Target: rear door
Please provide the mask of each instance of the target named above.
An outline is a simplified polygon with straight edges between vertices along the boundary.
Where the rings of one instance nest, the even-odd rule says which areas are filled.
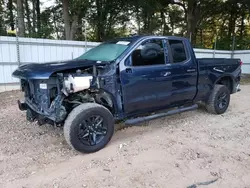
[[[197,64],[195,60],[193,60],[190,54],[192,54],[191,50],[187,48],[183,40],[174,39],[170,39],[168,40],[169,50],[169,54],[171,65],[170,71],[168,72],[171,72],[172,86],[171,102],[170,103],[175,106],[182,105],[189,102],[192,102],[196,94],[197,90],[197,85],[198,75]]]
[[[153,38],[142,42],[142,43],[137,46],[127,58],[124,63],[120,63],[120,77],[122,89],[124,108],[126,114],[136,114],[139,112],[146,112],[157,109],[163,108],[164,106],[168,106],[170,101],[172,88],[172,81],[169,70],[169,66],[166,65],[169,64],[168,54],[166,44],[166,40],[161,39],[157,38]],[[153,58],[146,59],[142,57],[142,54],[150,52],[150,50],[153,50]],[[145,52],[145,46],[150,47]]]

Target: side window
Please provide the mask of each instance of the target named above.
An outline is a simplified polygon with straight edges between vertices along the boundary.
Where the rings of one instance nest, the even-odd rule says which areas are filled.
[[[173,63],[179,63],[183,62],[187,60],[187,55],[185,49],[185,47],[182,41],[178,40],[169,40],[169,43],[173,58]]]
[[[154,39],[152,40],[148,40],[142,43],[138,48],[133,51],[131,55],[132,59],[132,65],[135,66],[141,66],[154,65],[158,65],[165,64],[165,57],[163,44],[163,40],[159,39]]]

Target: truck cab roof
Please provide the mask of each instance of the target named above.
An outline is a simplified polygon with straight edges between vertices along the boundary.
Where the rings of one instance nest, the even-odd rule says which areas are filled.
[[[187,38],[174,36],[169,36],[153,35],[132,35],[134,36],[125,37],[121,37],[114,39],[111,40],[123,40],[133,42],[135,42],[142,39],[155,38],[165,38],[173,40],[188,40]]]

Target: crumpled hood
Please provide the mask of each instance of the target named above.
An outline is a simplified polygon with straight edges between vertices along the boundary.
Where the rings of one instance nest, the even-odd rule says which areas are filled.
[[[109,63],[107,62],[99,62],[86,60],[82,60],[76,59],[77,60],[63,61],[54,62],[46,63],[35,63],[23,65],[13,72],[12,76],[17,78],[26,79],[49,79],[50,76],[54,73],[66,70],[74,69],[79,68],[86,68],[95,65],[99,66],[104,65]]]

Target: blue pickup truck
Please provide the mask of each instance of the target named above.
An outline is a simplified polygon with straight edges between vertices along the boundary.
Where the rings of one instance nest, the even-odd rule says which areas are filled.
[[[105,147],[113,135],[115,122],[123,121],[127,124],[135,124],[152,119],[199,108],[197,104],[203,104],[209,113],[222,114],[227,110],[230,100],[230,95],[240,90],[241,67],[242,63],[240,59],[209,58],[197,59],[190,43],[187,39],[179,37],[151,36],[134,36],[132,37],[114,39],[103,43],[75,59],[68,61],[39,64],[29,64],[21,66],[14,72],[13,76],[19,78],[24,96],[24,102],[18,101],[19,108],[26,111],[28,121],[36,121],[41,125],[47,123],[64,126],[64,135],[68,144],[78,151],[88,153],[95,152]]]

